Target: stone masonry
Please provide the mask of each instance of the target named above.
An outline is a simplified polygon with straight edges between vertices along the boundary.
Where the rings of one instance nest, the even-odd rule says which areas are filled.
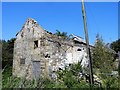
[[[87,67],[88,65],[88,60],[86,50],[86,45],[83,39],[77,36],[73,35],[72,36],[73,38],[66,39],[62,37],[58,36],[55,35],[45,30],[33,19],[29,18],[25,23],[20,32],[18,32],[16,36],[16,40],[14,43],[14,48],[13,67],[13,75],[19,77],[24,77],[28,79],[43,77],[50,77],[54,71],[56,71],[60,69],[64,69],[65,66],[69,65],[74,63],[81,62],[82,67]]]

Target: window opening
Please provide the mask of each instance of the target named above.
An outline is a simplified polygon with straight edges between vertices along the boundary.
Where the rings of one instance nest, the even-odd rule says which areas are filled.
[[[37,48],[38,46],[38,40],[34,41],[34,48]]]
[[[81,49],[77,49],[77,51],[81,51]]]

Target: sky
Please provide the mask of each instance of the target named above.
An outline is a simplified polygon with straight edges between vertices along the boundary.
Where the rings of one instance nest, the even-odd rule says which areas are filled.
[[[28,18],[32,18],[36,20],[43,28],[50,32],[55,33],[57,29],[58,30],[62,32],[66,32],[69,34],[74,34],[78,36],[82,37],[85,39],[84,27],[82,13],[81,2],[3,2],[2,5],[2,39],[7,40],[16,37],[15,34],[21,30],[23,25],[27,19]],[[118,39],[118,3],[116,2],[85,2],[85,6],[87,21],[87,25],[89,37],[89,40],[91,44],[94,44],[96,38],[96,34],[99,33],[102,37],[105,43],[110,43]]]

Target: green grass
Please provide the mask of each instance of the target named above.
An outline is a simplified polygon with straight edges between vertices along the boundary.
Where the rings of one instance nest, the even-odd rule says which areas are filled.
[[[82,78],[83,79],[78,79],[78,75],[77,77],[79,70],[80,67],[78,65],[74,65],[76,66],[73,66],[69,69],[65,68],[67,69],[60,72],[58,70],[57,74],[58,72],[58,79],[56,80],[52,80],[44,78],[45,79],[41,78],[37,79],[39,80],[27,80],[24,78],[13,77],[12,74],[12,69],[11,67],[7,67],[3,73],[2,84],[2,88],[88,88],[90,87],[89,83],[88,83]],[[105,76],[101,75],[102,80],[103,78],[103,82],[104,82],[102,87],[100,88],[118,88],[119,86],[118,82],[118,78],[109,76]],[[92,87],[97,88],[98,88],[98,85],[95,85]]]

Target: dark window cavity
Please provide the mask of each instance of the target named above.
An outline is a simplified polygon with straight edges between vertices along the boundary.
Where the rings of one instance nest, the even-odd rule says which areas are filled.
[[[34,48],[37,48],[38,46],[38,40],[34,41]]]
[[[77,51],[81,51],[81,49],[77,49]]]
[[[78,41],[74,41],[75,44],[82,44]]]

